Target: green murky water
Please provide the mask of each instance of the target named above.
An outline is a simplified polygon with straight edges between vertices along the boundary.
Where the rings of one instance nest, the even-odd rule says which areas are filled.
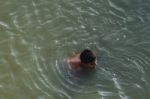
[[[149,99],[150,87],[150,26],[150,0],[1,0],[0,3],[0,99],[85,99]],[[96,71],[88,73],[79,73],[73,74],[66,63],[64,62],[71,53],[81,51],[86,48],[90,48],[97,54],[98,64],[96,68]]]

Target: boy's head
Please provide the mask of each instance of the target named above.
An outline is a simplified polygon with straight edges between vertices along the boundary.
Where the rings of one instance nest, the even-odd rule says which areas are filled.
[[[87,63],[95,62],[96,58],[95,54],[90,50],[89,49],[85,49],[80,55],[80,59],[82,63],[89,64]]]

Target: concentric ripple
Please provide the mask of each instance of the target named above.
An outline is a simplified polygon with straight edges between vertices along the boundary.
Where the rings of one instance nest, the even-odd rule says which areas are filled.
[[[150,85],[150,66],[150,35],[149,31],[150,19],[150,12],[149,1],[135,0],[130,1],[128,0],[74,0],[41,0],[21,1],[17,0],[9,1],[0,1],[0,9],[4,9],[0,13],[0,68],[0,98],[5,99],[85,99],[149,99]],[[78,53],[86,48],[90,48],[96,53],[98,65],[95,70],[88,72],[80,71],[76,72],[72,71],[67,61],[68,57],[73,53]]]

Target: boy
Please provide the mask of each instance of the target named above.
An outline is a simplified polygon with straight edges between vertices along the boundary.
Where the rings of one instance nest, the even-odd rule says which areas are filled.
[[[76,70],[80,68],[83,69],[95,69],[96,65],[96,56],[91,50],[87,49],[84,50],[84,51],[79,54],[76,54],[69,58],[68,61],[68,62],[73,70]]]

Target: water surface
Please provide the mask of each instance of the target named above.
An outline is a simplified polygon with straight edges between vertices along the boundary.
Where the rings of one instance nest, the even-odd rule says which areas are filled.
[[[0,3],[0,77],[0,99],[85,99],[149,99],[150,87],[150,45],[150,4],[150,0],[1,0]],[[91,48],[97,55],[98,64],[95,71],[74,73],[68,68],[68,64],[65,62],[68,56],[75,52],[80,52],[86,48]]]

